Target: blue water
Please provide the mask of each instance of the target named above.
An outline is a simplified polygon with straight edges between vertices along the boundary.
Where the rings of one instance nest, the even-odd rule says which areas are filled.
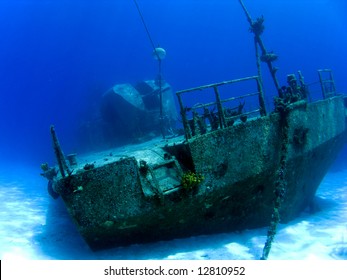
[[[48,220],[54,211],[63,211],[46,197],[44,179],[39,176],[41,162],[55,163],[49,131],[50,124],[55,125],[62,147],[66,153],[80,151],[81,127],[97,114],[101,95],[116,83],[135,82],[146,79],[154,79],[158,73],[157,63],[152,56],[152,48],[135,6],[133,0],[63,0],[59,1],[37,0],[0,0],[0,152],[1,200],[26,209],[35,209],[40,212],[35,233],[43,223],[42,217]],[[248,23],[238,1],[176,0],[138,0],[141,9],[154,43],[166,49],[168,55],[163,62],[163,77],[176,90],[256,74],[252,33],[248,32]],[[287,74],[301,70],[307,82],[314,82],[318,80],[316,69],[332,68],[338,92],[347,93],[347,83],[345,71],[347,63],[347,2],[343,0],[265,0],[261,1],[243,0],[253,18],[265,15],[265,31],[263,39],[268,50],[273,50],[280,58],[275,64],[279,67],[278,78],[281,84],[285,84]],[[56,253],[53,244],[47,240],[49,249],[44,245],[49,235],[44,235],[33,243],[30,237],[22,247],[35,246],[29,258],[62,258],[73,256]],[[23,222],[23,233],[30,217],[30,227],[36,223],[35,212],[27,212],[25,216],[9,214],[10,219]],[[263,68],[267,103],[272,104],[271,97],[275,90],[264,66]],[[48,224],[53,233],[57,228],[65,228],[68,218]],[[346,164],[343,153],[335,167],[343,171]],[[1,211],[2,222],[7,215],[8,207]],[[12,192],[6,198],[6,189]],[[346,178],[340,170],[340,178]]]

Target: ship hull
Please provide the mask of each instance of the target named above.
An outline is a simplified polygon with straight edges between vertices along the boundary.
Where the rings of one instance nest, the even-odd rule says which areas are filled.
[[[224,232],[268,226],[273,212],[276,186],[279,178],[279,168],[284,144],[286,148],[284,181],[287,183],[280,211],[281,222],[285,223],[293,219],[311,204],[317,189],[324,176],[344,145],[346,136],[345,98],[339,96],[312,103],[300,102],[292,106],[285,116],[288,130],[284,139],[283,134],[283,116],[278,112],[194,137],[186,141],[182,139],[160,142],[153,146],[143,144],[138,148],[104,153],[103,158],[98,161],[93,161],[89,158],[80,161],[79,165],[69,177],[54,179],[54,190],[60,194],[72,218],[81,234],[92,249],[96,250],[117,246],[220,232]],[[200,176],[201,180],[197,187],[185,188],[182,184],[181,179],[189,171]],[[86,163],[91,164],[86,169]]]

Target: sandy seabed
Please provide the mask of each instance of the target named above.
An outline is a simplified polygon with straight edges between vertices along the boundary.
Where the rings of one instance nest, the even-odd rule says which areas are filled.
[[[11,168],[10,173],[3,168],[0,174],[0,259],[63,260],[105,260],[109,259],[122,260],[128,259],[147,260],[175,259],[184,260],[226,260],[230,259],[239,260],[254,260],[260,258],[266,238],[267,228],[237,232],[193,237],[132,246],[115,248],[96,252],[91,251],[79,234],[69,217],[61,199],[53,200],[48,194],[46,190],[47,181],[39,176],[40,169],[25,167]],[[287,224],[280,226],[268,259],[277,260],[303,260],[310,259],[327,260],[332,259],[347,260],[347,170],[328,173],[319,187],[315,200],[317,210],[315,213],[303,212],[299,217]]]

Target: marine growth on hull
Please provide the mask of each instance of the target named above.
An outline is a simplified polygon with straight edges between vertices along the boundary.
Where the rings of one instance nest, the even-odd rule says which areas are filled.
[[[264,30],[264,17],[252,19],[242,1],[239,1],[250,25],[250,32],[254,35],[257,75],[208,84],[175,92],[180,113],[176,112],[175,99],[170,85],[163,79],[161,65],[166,53],[163,48],[153,48],[153,55],[158,63],[159,74],[156,79],[143,81],[133,85],[128,83],[115,85],[103,94],[101,101],[101,118],[89,125],[85,130],[89,145],[95,142],[102,143],[105,149],[84,155],[64,154],[53,125],[50,129],[57,166],[41,165],[42,175],[48,179],[48,192],[55,199],[61,197],[78,229],[92,249],[96,250],[121,245],[217,232],[222,232],[269,226],[267,238],[261,258],[267,260],[278,224],[293,219],[311,202],[319,184],[345,141],[346,121],[346,98],[337,93],[331,69],[318,70],[321,93],[318,98],[312,93],[301,72],[287,75],[287,84],[280,87],[277,77],[277,68],[273,65],[278,57],[272,52],[268,52],[261,37]],[[267,67],[275,87],[274,106],[266,105],[261,63]]]

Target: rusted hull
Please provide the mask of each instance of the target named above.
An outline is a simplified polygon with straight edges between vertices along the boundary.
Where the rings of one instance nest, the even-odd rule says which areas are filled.
[[[279,164],[281,146],[285,140],[288,150],[285,175],[286,189],[281,209],[281,221],[286,222],[296,217],[305,207],[309,206],[321,181],[344,144],[345,140],[345,104],[343,96],[329,99],[309,104],[301,103],[291,109],[287,117],[289,127],[287,140],[281,137],[281,123],[279,114],[274,114],[245,122],[184,141],[180,139],[170,142],[161,142],[154,147],[142,145],[147,152],[131,152],[120,155],[112,154],[89,170],[78,169],[70,176],[55,181],[54,188],[62,197],[69,212],[80,232],[92,249],[96,250],[116,246],[219,232],[238,230],[266,226],[270,223]],[[187,190],[181,186],[181,179],[186,170],[192,170],[204,178],[198,187]]]

